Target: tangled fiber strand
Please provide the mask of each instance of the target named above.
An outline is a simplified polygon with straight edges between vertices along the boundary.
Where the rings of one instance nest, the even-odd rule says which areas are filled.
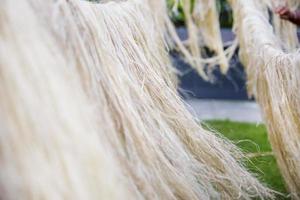
[[[191,65],[192,67],[193,65],[201,77],[205,80],[209,80],[205,72],[204,65],[204,63],[202,63],[202,56],[201,52],[199,32],[197,27],[194,21],[193,20],[191,12],[192,5],[192,1],[190,0],[184,0],[183,3],[183,8],[185,16],[185,23],[187,28],[188,34],[188,48],[192,57],[193,57],[193,62]]]
[[[269,22],[267,7],[259,1],[252,1],[232,0],[234,11],[236,30],[240,45],[240,54],[243,62],[247,70],[249,91],[254,94],[263,110],[264,115],[269,131],[269,138],[280,169],[291,194],[294,199],[300,199],[300,138],[300,96],[299,92],[300,84],[299,75],[300,77],[299,61],[300,57],[298,52],[285,53],[287,50],[282,47],[280,39],[275,35],[273,27]]]
[[[149,5],[154,17],[156,21],[156,25],[157,31],[159,31],[162,35],[168,49],[174,49],[180,52],[187,63],[192,64],[190,65],[195,66],[195,58],[192,56],[190,51],[181,40],[177,32],[175,27],[168,14],[169,9],[168,9],[167,5],[166,0],[155,0],[157,1],[148,0],[148,5]],[[208,78],[203,69],[201,63],[201,68],[197,68],[197,70],[201,75],[204,79],[208,80]],[[180,0],[176,0],[175,2],[174,9],[176,11],[179,1]],[[177,75],[180,72],[176,72]]]
[[[167,6],[165,0],[158,0],[156,1],[149,1],[153,11],[158,18],[166,36],[170,48],[178,51],[182,55],[186,62],[190,64],[199,74],[203,79],[208,81],[211,79],[207,73],[206,67],[211,68],[217,65],[220,65],[222,73],[226,75],[229,65],[229,61],[235,48],[230,48],[226,51],[224,51],[221,35],[217,9],[216,5],[216,1],[198,0],[194,1],[194,9],[192,9],[192,0],[184,0],[181,2],[183,6],[183,10],[185,17],[185,22],[188,32],[188,41],[181,41],[177,33],[174,25],[169,18]],[[204,57],[205,52],[204,47],[207,47],[214,52],[215,55],[211,57]],[[174,2],[178,5],[179,0]]]
[[[195,122],[178,95],[166,65],[170,65],[161,35],[156,32],[156,24],[145,1],[137,0],[96,4],[75,0],[46,1],[42,0],[31,0],[20,2],[3,0],[0,7],[0,78],[1,156],[0,197],[6,199],[163,199],[244,199],[272,197],[269,190],[264,187],[235,160],[240,154],[232,144],[205,130]],[[23,21],[25,16],[27,23]]]
[[[129,167],[128,173],[135,181],[139,189],[147,198],[170,199],[174,198],[183,199],[204,199],[215,198],[230,199],[239,197],[246,199],[253,196],[268,197],[268,191],[262,186],[235,161],[232,155],[239,154],[235,152],[234,147],[225,141],[204,130],[195,123],[193,119],[176,93],[176,89],[165,66],[170,64],[162,42],[161,34],[157,34],[152,16],[144,1],[136,1],[101,4],[96,6],[76,1],[71,1],[72,7],[76,8],[74,21],[79,22],[77,31],[73,29],[61,32],[77,33],[67,36],[68,40],[75,42],[74,47],[78,47],[77,42],[85,36],[84,45],[81,50],[73,47],[74,54],[79,55],[88,52],[86,57],[81,55],[78,65],[82,67],[81,71],[91,71],[90,78],[90,84],[95,86],[88,88],[87,92],[101,104],[109,105],[109,110],[104,113],[109,113],[114,125],[110,134],[114,131],[122,146],[115,146]],[[67,24],[64,28],[75,27]]]
[[[223,45],[221,35],[219,19],[219,14],[217,10],[217,5],[216,1],[208,0],[197,0],[194,2],[193,19],[197,26],[200,31],[201,36],[204,43],[207,47],[215,52],[217,56],[217,62],[219,63],[222,74],[226,74],[228,70],[229,66],[228,60],[231,58],[227,58],[223,48]]]

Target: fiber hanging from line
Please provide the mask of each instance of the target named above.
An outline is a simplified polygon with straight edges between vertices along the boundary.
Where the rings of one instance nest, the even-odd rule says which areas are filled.
[[[300,96],[299,92],[300,84],[300,70],[299,66],[300,62],[300,56],[298,51],[290,50],[282,46],[282,42],[275,34],[274,29],[270,23],[268,6],[262,2],[256,1],[231,0],[234,12],[235,24],[235,29],[239,40],[240,48],[240,56],[247,70],[248,82],[249,91],[254,94],[263,111],[264,116],[268,129],[270,142],[278,164],[293,199],[300,199],[300,125]]]
[[[74,0],[47,1],[41,0],[31,0],[20,2],[9,0],[3,0],[0,4],[1,15],[0,20],[0,106],[1,130],[0,197],[6,199],[33,199],[37,198],[50,199],[212,199],[243,199],[271,197],[270,191],[263,186],[234,159],[242,157],[234,146],[225,140],[204,129],[196,123],[178,95],[167,66],[170,65],[161,34],[155,28],[156,24],[148,6],[143,0],[122,1],[97,4]],[[25,15],[27,23],[23,21]]]
[[[230,155],[223,155],[224,148],[231,151],[235,148],[205,131],[195,123],[177,94],[176,89],[171,80],[165,66],[170,65],[161,36],[155,32],[153,17],[146,7],[144,1],[127,1],[120,4],[113,3],[89,8],[96,18],[91,18],[86,15],[88,7],[80,12],[84,19],[88,20],[87,25],[96,29],[84,28],[85,22],[78,31],[85,30],[84,36],[92,35],[95,47],[86,42],[89,54],[86,60],[90,59],[91,54],[94,59],[101,51],[101,55],[95,65],[89,65],[91,71],[97,72],[90,79],[95,81],[99,78],[100,84],[98,90],[89,92],[94,95],[98,102],[103,102],[103,99],[99,98],[99,94],[106,94],[106,104],[110,105],[108,113],[112,113],[112,118],[115,123],[117,133],[122,135],[121,140],[122,148],[118,147],[123,155],[129,154],[121,160],[128,160],[129,172],[135,172],[131,176],[136,178],[137,188],[143,188],[143,195],[155,196],[160,199],[179,198],[185,199],[210,198],[235,198],[235,195],[242,195],[245,199],[249,195],[267,195],[266,190],[240,168]],[[136,174],[136,167],[138,163],[141,169],[141,174]],[[232,179],[237,173],[241,173],[240,177],[244,177],[242,181],[238,178]],[[146,178],[152,173],[151,179]],[[74,42],[79,41],[75,37]],[[77,7],[83,9],[82,5]],[[103,19],[101,24],[99,19]]]
[[[165,20],[165,29],[166,37],[171,48],[175,49],[182,55],[186,62],[190,64],[199,74],[203,79],[209,81],[210,77],[208,73],[215,65],[220,65],[220,69],[223,74],[227,73],[229,66],[229,61],[235,48],[232,46],[224,51],[223,46],[219,22],[219,16],[215,0],[196,0],[193,4],[193,0],[182,0],[180,3],[182,5],[185,18],[185,23],[188,33],[188,39],[185,41],[181,41],[176,31],[175,27],[166,13],[168,12],[165,0],[152,1],[157,3],[154,9],[160,16],[164,13],[163,19]],[[204,47],[208,47],[214,53],[212,57],[206,55]],[[164,12],[158,8],[165,8]],[[174,1],[179,5],[179,0],[178,0]],[[155,4],[154,2],[149,4]]]
[[[299,47],[299,42],[297,32],[297,26],[289,22],[290,21],[280,19],[280,17],[272,12],[270,12],[271,16],[270,17],[272,24],[274,28],[275,34],[279,39],[280,37],[281,46],[282,46],[284,50],[286,50],[290,52],[292,51],[296,51]],[[268,7],[270,11],[274,11],[277,7],[282,6],[287,6],[293,11],[300,7],[299,6],[300,1],[296,0],[288,0],[284,1],[280,0],[264,0]]]
[[[127,179],[113,156],[114,150],[105,135],[106,129],[102,124],[106,124],[101,115],[95,113],[92,102],[88,99],[83,89],[74,64],[75,59],[67,59],[65,50],[49,28],[52,24],[46,24],[40,19],[46,16],[50,19],[52,13],[56,10],[54,1],[20,1],[2,0],[0,4],[0,111],[0,199],[43,199],[47,200],[60,199],[121,199],[125,196],[129,198],[136,198],[130,193],[131,188],[123,181]],[[112,156],[107,156],[108,152]]]
[[[229,66],[229,58],[226,57],[223,45],[221,34],[219,19],[219,14],[217,10],[217,3],[216,1],[208,0],[196,0],[194,3],[193,18],[197,26],[200,31],[201,36],[205,46],[207,46],[210,50],[214,51],[217,56],[217,62],[219,63],[221,72],[224,74],[226,74],[228,70]]]

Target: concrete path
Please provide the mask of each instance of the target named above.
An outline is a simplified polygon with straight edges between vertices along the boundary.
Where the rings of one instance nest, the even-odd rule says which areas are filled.
[[[227,119],[233,121],[244,122],[259,123],[263,123],[261,113],[258,104],[252,101],[244,101],[210,100],[204,100],[193,99],[189,100],[186,100],[187,106],[190,111],[194,116],[200,120],[223,119]]]

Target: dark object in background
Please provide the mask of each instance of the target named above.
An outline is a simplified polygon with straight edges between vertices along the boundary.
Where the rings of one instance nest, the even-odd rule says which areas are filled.
[[[219,69],[214,70],[213,75],[215,80],[212,82],[207,82],[202,79],[194,69],[193,69],[176,55],[172,55],[173,61],[177,69],[183,74],[179,76],[180,83],[179,86],[179,91],[181,95],[185,98],[213,99],[234,100],[249,100],[246,89],[246,76],[242,66],[239,62],[235,63],[235,66],[230,68],[226,76],[220,73]]]

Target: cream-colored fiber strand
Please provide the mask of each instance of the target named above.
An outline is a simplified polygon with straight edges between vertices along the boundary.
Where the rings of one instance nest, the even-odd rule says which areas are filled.
[[[219,14],[217,10],[217,6],[216,1],[212,0],[195,0],[194,4],[193,17],[194,20],[197,25],[197,26],[200,31],[202,39],[205,45],[216,53],[218,59],[217,59],[220,66],[220,69],[223,74],[227,73],[229,67],[229,63],[228,59],[225,54],[221,36],[220,26],[219,19]]]
[[[182,54],[182,55],[186,62],[192,65],[193,66],[195,66],[195,59],[191,54],[191,53],[181,40],[176,31],[176,29],[168,14],[168,10],[166,0],[155,0],[157,1],[148,0],[148,3],[154,16],[156,20],[157,26],[158,31],[163,35],[167,45],[168,50],[169,49],[175,49]],[[204,79],[208,80],[207,76],[204,72],[202,64],[201,63],[201,67],[199,70],[201,74]],[[175,12],[176,10],[176,4],[178,4],[179,0],[176,0],[174,7]],[[181,72],[177,72],[177,74],[179,73]]]
[[[136,198],[129,192],[131,187],[124,183],[125,178],[123,170],[113,156],[113,149],[105,135],[105,130],[103,126],[106,122],[101,119],[101,115],[96,117],[92,102],[88,100],[81,86],[81,82],[75,69],[74,63],[66,59],[65,52],[60,43],[39,19],[46,13],[38,13],[43,11],[44,6],[36,6],[42,10],[33,10],[33,1],[20,1],[2,0],[0,6],[0,121],[0,199],[10,200],[17,199],[43,199],[47,200],[60,199],[121,199],[125,196],[129,198]],[[53,9],[55,4],[53,2],[48,9]],[[40,1],[40,3],[47,5],[46,1]]]
[[[234,147],[199,127],[195,122],[176,93],[176,89],[171,80],[165,66],[170,64],[161,37],[155,31],[151,13],[147,11],[145,1],[130,1],[119,4],[114,3],[103,5],[87,7],[77,4],[78,9],[82,9],[81,13],[86,22],[81,25],[78,32],[93,38],[93,47],[88,41],[89,56],[85,59],[89,61],[91,55],[94,59],[101,52],[99,60],[89,66],[91,71],[95,72],[90,81],[100,81],[97,90],[92,90],[88,93],[96,94],[97,102],[104,102],[98,95],[103,93],[107,98],[107,102],[110,106],[111,117],[115,123],[116,133],[121,134],[125,141],[121,140],[122,148],[118,147],[121,155],[125,155],[124,160],[128,159],[129,173],[135,172],[131,176],[136,179],[137,186],[148,198],[169,199],[173,198],[186,199],[235,198],[239,195],[246,200],[250,196],[263,196],[268,195],[265,189],[239,166],[228,151],[234,151]],[[141,171],[137,174],[136,165],[140,166]],[[94,17],[86,14],[95,12]],[[79,41],[75,37],[74,42]],[[241,181],[238,177],[244,177]],[[93,27],[92,31],[89,27]],[[235,175],[241,173],[240,176]]]
[[[197,0],[194,3],[194,8],[192,9],[192,0],[183,0],[183,5],[185,17],[185,22],[187,27],[188,33],[188,41],[187,39],[189,49],[194,60],[194,64],[190,64],[195,67],[199,73],[204,79],[209,80],[205,72],[205,64],[208,64],[206,60],[202,55],[203,47],[207,46],[210,49],[215,52],[216,56],[210,59],[210,66],[219,64],[221,69],[222,73],[226,73],[229,67],[228,60],[225,55],[222,41],[217,9],[215,1]],[[211,62],[213,58],[213,65]]]
[[[197,71],[201,77],[205,80],[209,80],[205,72],[204,65],[205,64],[200,61],[202,60],[201,47],[199,33],[198,27],[196,25],[192,17],[192,9],[191,11],[192,5],[192,1],[190,0],[183,0],[183,8],[185,19],[185,24],[187,28],[188,34],[188,48],[193,59],[193,63],[190,63]]]
[[[0,110],[1,126],[0,183],[0,199],[199,199],[249,199],[257,197],[262,199],[272,197],[269,190],[263,186],[234,159],[242,157],[238,150],[227,141],[204,129],[196,123],[177,93],[166,66],[170,64],[161,34],[156,31],[156,23],[145,1],[137,0],[97,4],[74,0],[31,0],[19,2],[15,0],[3,0],[0,4]]]
[[[268,17],[268,11],[266,5],[258,1],[254,1],[232,0],[235,20],[235,27],[240,46],[240,54],[247,71],[249,91],[254,94],[263,111],[264,116],[268,129],[270,142],[278,164],[293,199],[300,199],[300,134],[300,96],[299,92],[300,84],[300,70],[299,66],[300,62],[300,57],[299,52],[286,53],[287,50],[282,47],[280,38],[275,35],[274,30]]]
[[[228,63],[235,48],[230,48],[226,51],[224,51],[222,42],[217,10],[215,1],[199,0],[195,1],[195,8],[192,9],[192,0],[181,0],[185,17],[185,23],[188,33],[188,37],[187,41],[181,41],[177,33],[174,25],[171,21],[168,15],[168,11],[165,0],[158,0],[156,1],[150,1],[150,5],[152,5],[152,9],[156,16],[160,16],[160,23],[163,27],[169,47],[176,50],[182,55],[186,62],[190,64],[199,74],[204,80],[210,80],[209,74],[207,74],[206,68],[210,68],[220,64],[221,70],[225,75],[228,69]],[[205,45],[211,50],[215,52],[212,57],[206,57],[203,55]],[[178,4],[179,0],[174,3]],[[175,6],[173,10],[176,10]]]
[[[192,62],[192,58],[188,51],[181,42],[176,32],[176,30],[173,24],[166,11],[168,10],[167,5],[165,0],[145,0],[147,4],[150,8],[155,25],[153,25],[153,28],[155,28],[155,34],[159,34],[159,38],[164,38],[164,40],[160,42],[165,44],[161,46],[165,46],[167,50],[175,48],[174,47],[176,43],[182,53],[186,59],[188,63]],[[166,66],[169,73],[172,77],[171,78],[176,85],[177,85],[178,81],[177,75],[181,73],[180,72],[176,70],[177,69],[169,64],[168,64],[164,66]]]

